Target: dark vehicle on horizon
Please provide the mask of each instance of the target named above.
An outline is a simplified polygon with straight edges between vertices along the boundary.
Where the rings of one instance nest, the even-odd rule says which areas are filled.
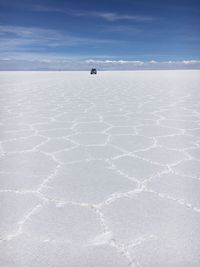
[[[97,72],[96,68],[92,68],[90,72],[90,74],[97,74]]]

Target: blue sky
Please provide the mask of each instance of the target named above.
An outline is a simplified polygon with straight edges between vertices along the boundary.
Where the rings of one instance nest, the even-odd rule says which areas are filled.
[[[97,66],[103,69],[123,69],[196,68],[200,68],[200,1],[196,0],[122,0],[75,0],[71,1],[57,0],[0,0],[0,36],[1,40],[0,57],[0,69],[86,69],[92,66]]]

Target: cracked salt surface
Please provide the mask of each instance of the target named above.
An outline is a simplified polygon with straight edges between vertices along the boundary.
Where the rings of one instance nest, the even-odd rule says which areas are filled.
[[[199,71],[145,71],[141,72],[102,72],[93,78],[86,72],[0,72],[1,83],[0,88],[0,215],[0,266],[11,267],[41,266],[78,267],[194,267],[200,267],[200,116]]]

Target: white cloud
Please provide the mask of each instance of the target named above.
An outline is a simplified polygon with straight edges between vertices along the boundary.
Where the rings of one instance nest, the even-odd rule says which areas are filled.
[[[169,61],[157,61],[153,60],[149,61],[127,60],[118,59],[120,60],[105,59],[93,59],[73,58],[69,56],[65,55],[57,55],[37,53],[24,53],[20,54],[16,53],[12,53],[7,57],[0,57],[0,70],[61,70],[88,70],[93,67],[95,67],[100,70],[149,70],[176,69],[200,69],[200,60],[195,60]]]
[[[145,63],[142,61],[135,61],[119,60],[96,60],[90,59],[85,61],[86,63],[101,64],[129,64],[138,65],[142,65]]]
[[[4,58],[0,59],[0,60],[5,61],[10,61],[12,59],[10,58]]]
[[[77,36],[60,31],[52,29],[39,28],[35,27],[25,27],[9,25],[0,25],[0,29],[1,43],[0,51],[23,51],[27,50],[39,51],[48,48],[78,46],[82,45],[82,46],[91,44],[95,45],[104,44],[109,44],[114,42],[114,40],[106,39],[101,39],[82,37]]]
[[[124,20],[143,21],[150,21],[155,19],[154,17],[150,16],[141,15],[127,14],[121,14],[114,12],[106,12],[90,11],[86,11],[74,10],[70,9],[53,7],[41,5],[33,5],[32,8],[33,11],[40,12],[52,12],[66,14],[70,16],[84,17],[91,18],[99,18],[112,22],[120,20]]]
[[[112,21],[125,20],[142,21],[149,21],[154,20],[154,18],[149,16],[137,15],[121,14],[113,12],[90,12],[89,15],[101,18],[112,22]]]
[[[156,64],[158,62],[154,60],[152,60],[148,62],[151,64]]]
[[[169,64],[175,64],[179,61],[173,61],[169,60],[171,61],[165,61],[162,63]]]
[[[182,63],[186,65],[196,64],[200,64],[200,60],[183,60]]]
[[[40,12],[55,12],[62,13],[66,13],[64,9],[57,8],[43,5],[37,4],[36,5],[32,5],[31,8],[33,11]]]
[[[107,59],[103,60],[102,60],[89,59],[84,62],[90,66],[94,66],[101,69],[125,70],[148,69],[184,69],[191,68],[200,69],[200,60],[192,60],[172,61],[173,60],[167,61],[160,61],[152,60],[148,61],[130,60],[111,60]]]
[[[35,12],[52,13],[58,13],[70,16],[79,17],[86,17],[92,19],[97,18],[104,19],[104,20],[112,22],[120,20],[144,21],[151,21],[156,19],[155,17],[146,15],[127,14],[119,13],[111,11],[104,11],[100,12],[95,10],[88,11],[86,10],[82,10],[72,9],[60,6],[61,7],[55,6],[57,7],[43,4],[37,4],[27,5],[23,3],[15,3],[13,0],[12,2],[6,1],[1,0],[1,1],[0,5],[7,6],[16,7],[14,8],[30,10]]]

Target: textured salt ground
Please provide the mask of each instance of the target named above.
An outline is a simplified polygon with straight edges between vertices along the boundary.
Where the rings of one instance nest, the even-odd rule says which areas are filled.
[[[11,267],[38,267],[45,266],[56,267],[153,267],[200,267],[200,261],[200,96],[199,91],[200,71],[140,71],[136,72],[99,72],[97,76],[91,76],[86,72],[0,72],[0,187],[0,266]]]

